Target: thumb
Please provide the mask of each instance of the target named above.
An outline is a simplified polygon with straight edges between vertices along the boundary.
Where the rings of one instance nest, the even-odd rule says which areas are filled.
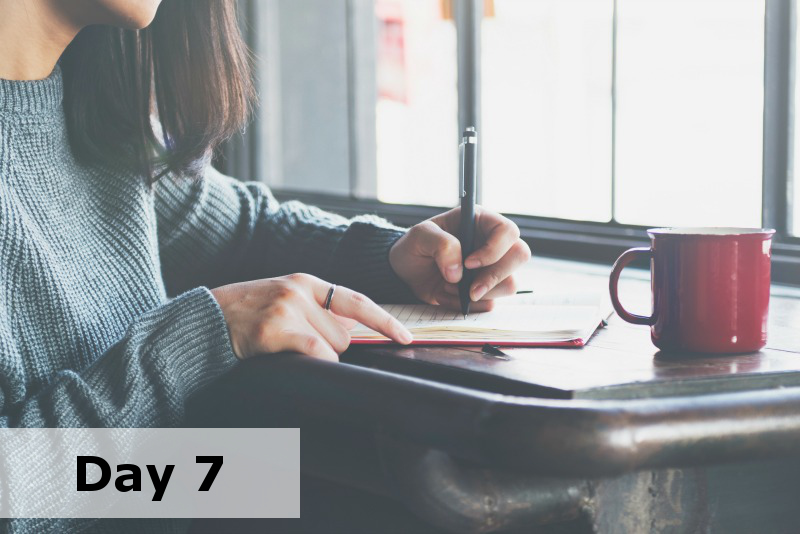
[[[431,221],[426,221],[417,225],[418,231],[418,250],[425,256],[432,257],[444,279],[451,283],[457,283],[462,277],[462,258],[460,242],[457,238]]]

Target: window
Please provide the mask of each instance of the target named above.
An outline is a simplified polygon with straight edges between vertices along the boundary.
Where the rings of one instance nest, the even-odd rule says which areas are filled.
[[[239,148],[229,150],[237,175],[263,178],[283,197],[295,197],[348,214],[371,211],[409,225],[456,204],[459,132],[477,122],[481,143],[481,203],[513,216],[536,252],[608,262],[624,248],[646,243],[646,227],[668,225],[768,226],[778,229],[773,250],[774,279],[800,283],[800,186],[792,188],[795,162],[800,162],[800,138],[792,112],[800,108],[800,85],[793,82],[798,71],[797,0],[241,0],[247,8],[249,38],[259,56],[260,112]]]
[[[376,73],[378,93],[377,100],[377,199],[387,202],[439,206],[453,205],[457,200],[457,190],[452,178],[458,173],[458,115],[456,29],[451,20],[446,20],[440,0],[376,0],[375,4],[378,28]]]
[[[563,0],[494,0],[482,23],[481,64],[482,203],[505,213],[639,225],[707,225],[760,226],[761,215],[764,25],[764,0],[616,0]],[[442,15],[444,1],[376,0],[379,23],[378,56],[378,199],[389,202],[452,206],[456,152],[456,26]]]
[[[605,222],[611,219],[612,175],[612,34],[613,0],[496,0],[494,12],[482,21],[482,105],[483,203],[503,212]]]
[[[659,226],[733,226],[756,227],[761,225],[764,17],[764,0],[618,0],[615,172],[615,214],[618,221],[625,224]]]

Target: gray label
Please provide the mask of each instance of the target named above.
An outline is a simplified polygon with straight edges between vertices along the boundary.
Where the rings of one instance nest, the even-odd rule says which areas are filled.
[[[300,518],[300,429],[0,429],[0,518]],[[99,482],[107,480],[106,486],[99,490]],[[86,484],[79,491],[79,482]]]

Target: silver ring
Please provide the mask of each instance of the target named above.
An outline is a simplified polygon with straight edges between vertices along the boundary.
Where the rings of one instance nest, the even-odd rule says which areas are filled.
[[[324,306],[325,310],[330,310],[331,308],[332,299],[336,288],[336,284],[332,284],[327,294]]]

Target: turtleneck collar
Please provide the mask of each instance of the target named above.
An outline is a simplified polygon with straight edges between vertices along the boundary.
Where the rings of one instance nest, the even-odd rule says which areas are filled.
[[[60,113],[62,108],[63,94],[63,85],[61,69],[58,63],[52,73],[46,79],[30,81],[26,80],[22,81],[0,79],[0,113],[7,113],[25,115],[34,115]]]

